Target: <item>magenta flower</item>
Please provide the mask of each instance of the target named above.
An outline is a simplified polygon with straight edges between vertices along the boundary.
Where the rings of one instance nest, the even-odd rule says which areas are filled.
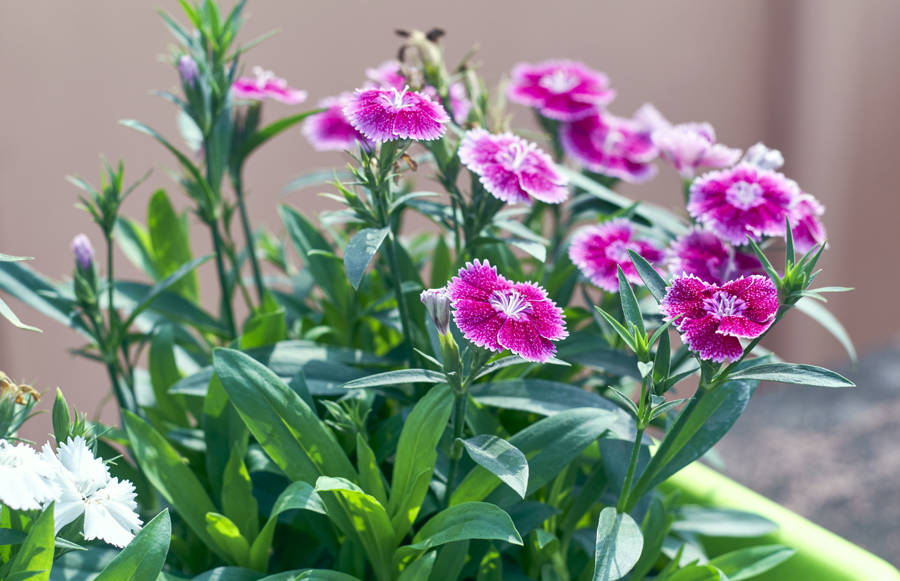
[[[298,104],[306,100],[307,92],[289,87],[286,80],[278,77],[272,72],[255,66],[253,72],[256,78],[242,77],[235,80],[232,85],[232,93],[236,98],[260,101],[269,98],[289,105]]]
[[[510,203],[520,202],[530,204],[533,198],[546,203],[554,204],[563,202],[568,197],[567,180],[557,172],[550,157],[533,143],[511,133],[492,134],[481,128],[466,132],[459,147],[459,159],[467,168],[478,176],[485,189],[498,199]]]
[[[481,262],[477,259],[465,265],[448,284],[448,290],[454,311],[454,321],[467,339],[478,346],[497,352],[507,349],[526,360],[544,363],[556,353],[554,342],[568,336],[562,310],[548,297],[544,289],[532,282],[518,283],[510,282],[501,275],[486,261]]]
[[[741,155],[741,150],[727,147],[721,144],[717,144],[714,129],[709,123],[685,123],[655,130],[652,135],[653,143],[658,147],[660,157],[670,163],[679,173],[684,178],[692,178],[699,167],[714,168],[729,167],[737,162]]]
[[[691,185],[687,209],[691,216],[723,239],[737,245],[745,244],[748,235],[758,242],[763,236],[785,236],[785,220],[800,195],[800,190],[796,182],[777,172],[746,163],[741,163],[732,168],[708,173],[696,179]]]
[[[631,119],[620,118],[604,112],[593,114],[572,122],[561,124],[559,131],[560,142],[566,154],[588,170],[633,183],[642,182],[654,176],[657,169],[650,163],[657,157],[657,150],[650,137],[652,132],[642,122]]]
[[[446,129],[445,125],[449,120],[447,113],[441,105],[432,101],[425,95],[403,89],[369,88],[371,89],[358,89],[343,110],[351,125],[372,141],[380,143],[400,139],[410,139],[426,141],[437,139],[443,135]]]
[[[448,92],[452,117],[456,124],[462,125],[467,119],[471,110],[471,103],[468,98],[465,86],[462,82],[456,82],[449,85]],[[427,86],[422,89],[422,93],[436,102],[441,102],[437,90],[431,86]]]
[[[668,251],[667,256],[670,272],[675,275],[684,274],[691,274],[709,283],[722,284],[729,280],[742,276],[761,273],[762,269],[760,262],[754,255],[736,250],[713,233],[699,228],[694,228],[673,242]]]
[[[732,362],[742,357],[743,349],[738,338],[757,338],[772,325],[778,306],[778,294],[775,285],[769,278],[759,275],[738,278],[721,285],[707,283],[690,274],[675,277],[660,306],[667,320],[675,320],[674,325],[679,331],[685,344],[703,359],[718,362]]]
[[[610,292],[617,292],[619,288],[617,268],[621,267],[628,281],[635,284],[643,283],[628,254],[629,250],[636,252],[652,264],[663,260],[663,252],[646,240],[636,239],[633,225],[626,219],[618,218],[601,224],[586,226],[580,229],[574,234],[569,249],[569,257],[585,277],[589,279],[593,284]]]
[[[790,219],[792,235],[796,252],[805,253],[816,246],[826,243],[826,232],[824,226],[819,218],[824,212],[824,208],[812,194],[802,193],[792,209]]]
[[[581,63],[569,61],[548,61],[536,64],[520,63],[514,67],[508,93],[509,99],[514,102],[536,108],[543,116],[562,121],[572,121],[595,113],[614,99],[615,91],[611,89],[606,75],[591,69]]]
[[[366,77],[378,87],[383,88],[393,88],[402,91],[406,86],[407,82],[404,76],[401,72],[401,67],[399,62],[395,60],[391,60],[383,63],[377,67],[365,69]]]
[[[74,237],[71,243],[71,249],[75,257],[78,267],[84,270],[89,270],[93,263],[95,254],[89,238],[85,234],[81,233]]]
[[[317,151],[341,151],[353,149],[358,143],[370,149],[372,144],[365,136],[353,127],[344,114],[343,110],[352,98],[352,93],[346,92],[338,96],[326,98],[319,103],[319,108],[326,108],[326,111],[308,117],[304,122],[302,130],[307,139]]]

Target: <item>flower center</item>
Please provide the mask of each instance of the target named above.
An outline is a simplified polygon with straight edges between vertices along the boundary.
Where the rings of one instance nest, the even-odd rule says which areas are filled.
[[[532,306],[517,290],[508,290],[504,291],[498,290],[494,290],[490,298],[489,302],[492,307],[499,312],[514,320],[520,320],[522,314],[531,312]]]
[[[579,78],[573,74],[561,69],[557,69],[551,73],[546,74],[541,77],[539,81],[540,86],[555,94],[561,94],[569,91],[576,87],[579,83]]]
[[[514,172],[520,170],[525,163],[530,152],[535,148],[535,144],[515,142],[510,144],[507,148],[497,153],[497,161],[505,170]]]
[[[628,250],[639,251],[639,246],[631,242],[623,240],[614,240],[605,248],[604,253],[607,258],[618,263],[626,263],[630,262],[630,258],[628,254]]]
[[[738,182],[729,187],[725,195],[727,202],[731,205],[741,210],[748,210],[760,205],[765,201],[763,197],[764,191],[762,187],[756,183]]]
[[[720,319],[724,317],[741,315],[746,309],[747,305],[745,301],[736,296],[724,291],[719,291],[709,298],[703,300],[703,308],[717,319]]]
[[[408,86],[405,86],[401,91],[394,87],[390,89],[391,93],[383,92],[380,98],[385,105],[396,110],[398,110],[412,106],[414,103],[404,103],[404,98],[408,90]]]

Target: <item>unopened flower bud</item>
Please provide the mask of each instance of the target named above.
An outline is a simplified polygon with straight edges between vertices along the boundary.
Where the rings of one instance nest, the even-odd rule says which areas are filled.
[[[183,83],[187,85],[192,85],[196,80],[199,74],[198,66],[195,60],[188,54],[184,54],[179,59],[177,65],[178,71]]]
[[[71,244],[71,248],[75,256],[78,267],[84,270],[89,270],[93,264],[94,256],[94,251],[89,239],[85,234],[81,233],[74,237]]]
[[[446,288],[439,288],[437,289],[428,289],[423,291],[420,296],[420,300],[425,306],[437,330],[440,335],[445,335],[449,333],[450,310],[450,298]]]
[[[776,149],[771,149],[760,142],[749,148],[743,156],[742,161],[766,170],[776,170],[780,168],[784,165],[784,159],[782,153]]]

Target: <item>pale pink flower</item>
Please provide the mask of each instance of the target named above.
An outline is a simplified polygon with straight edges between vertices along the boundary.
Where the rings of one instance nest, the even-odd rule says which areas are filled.
[[[535,108],[545,117],[562,121],[572,121],[595,113],[614,99],[615,91],[610,88],[607,76],[578,62],[559,60],[534,64],[520,63],[514,67],[508,93],[509,99],[514,102]]]
[[[372,141],[379,143],[400,139],[409,139],[425,141],[437,139],[444,134],[449,117],[442,106],[421,93],[405,90],[374,88],[358,89],[343,110],[351,125]]]
[[[269,98],[289,105],[298,104],[306,100],[308,94],[304,91],[291,88],[285,79],[278,77],[272,72],[258,67],[253,67],[254,77],[240,77],[232,83],[232,93],[236,98],[259,101]]]

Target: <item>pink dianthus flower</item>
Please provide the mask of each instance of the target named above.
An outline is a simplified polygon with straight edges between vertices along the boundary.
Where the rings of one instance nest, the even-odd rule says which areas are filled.
[[[738,245],[744,244],[749,236],[756,242],[765,236],[785,236],[785,220],[801,193],[797,183],[778,172],[762,168],[748,163],[741,163],[732,168],[710,172],[696,179],[691,185],[687,208],[689,213],[700,223],[725,240]]]
[[[634,251],[651,263],[660,262],[663,258],[663,252],[646,240],[636,239],[633,225],[627,219],[617,218],[601,224],[586,226],[576,232],[569,247],[569,257],[585,277],[589,279],[593,284],[610,292],[617,292],[619,288],[617,271],[620,266],[628,281],[639,285],[642,281],[631,260],[628,251]]]
[[[456,124],[461,125],[466,121],[471,110],[471,103],[468,98],[465,86],[462,82],[457,81],[451,84],[448,89],[448,94],[450,107],[453,120]],[[436,102],[441,102],[437,90],[431,86],[425,86],[421,92]]]
[[[651,129],[640,120],[617,117],[605,112],[599,112],[572,122],[560,124],[559,133],[560,142],[565,153],[588,170],[633,183],[642,182],[655,176],[656,169],[651,163],[657,156],[657,149],[651,139]]]
[[[802,193],[792,209],[790,221],[795,250],[804,254],[816,246],[826,243],[826,232],[824,226],[819,218],[824,212],[824,208],[812,194]]]
[[[778,294],[775,285],[769,278],[759,275],[738,278],[721,285],[707,283],[691,274],[675,277],[660,306],[667,320],[675,320],[674,325],[679,331],[685,344],[703,359],[718,362],[729,362],[738,360],[744,352],[738,338],[752,339],[759,336],[771,326],[778,308]]]
[[[310,116],[304,121],[302,130],[307,139],[317,151],[341,151],[353,149],[358,144],[371,148],[371,143],[365,136],[352,126],[344,114],[343,109],[351,101],[352,93],[346,92],[337,96],[324,99],[319,103],[319,108],[327,108],[323,112]]]
[[[655,130],[652,135],[653,143],[658,147],[660,156],[674,167],[683,178],[690,178],[694,176],[696,170],[701,167],[712,168],[721,168],[730,166],[736,163],[741,155],[741,151],[716,143],[715,131],[709,123],[686,123]]]
[[[582,63],[562,60],[560,61],[548,61],[536,64],[520,63],[514,67],[508,93],[509,99],[514,102],[535,108],[545,117],[562,121],[572,121],[593,114],[614,99],[615,91],[611,89],[606,75],[591,69]]]
[[[401,66],[399,62],[395,60],[389,60],[376,67],[366,69],[365,73],[367,78],[377,86],[383,88],[393,88],[402,91],[407,84],[406,79],[401,71]]]
[[[289,87],[286,80],[278,77],[272,72],[257,66],[252,69],[256,78],[246,77],[240,77],[232,83],[232,93],[236,98],[260,101],[269,98],[287,104],[298,104],[306,100],[307,92]]]
[[[496,352],[508,349],[513,353],[529,361],[545,362],[555,354],[556,348],[553,342],[568,336],[562,310],[547,295],[544,289],[532,282],[518,283],[510,282],[496,271],[488,262],[476,260],[466,264],[448,284],[448,291],[454,312],[454,321],[467,339],[478,346]]]
[[[530,205],[532,198],[551,204],[561,203],[568,197],[567,180],[557,172],[550,157],[533,143],[511,133],[492,134],[481,128],[466,132],[459,147],[459,159],[469,170],[478,175],[485,189],[498,199],[509,203],[522,202]]]
[[[441,105],[430,100],[427,96],[414,91],[380,88],[358,89],[343,110],[351,125],[372,141],[380,143],[400,139],[409,139],[427,141],[440,138],[446,130],[445,124],[450,120],[447,113]]]
[[[694,228],[674,241],[668,251],[667,256],[670,272],[675,275],[684,274],[691,274],[709,283],[722,284],[739,276],[761,273],[762,269],[760,262],[754,255],[736,250],[713,233],[699,228]]]

